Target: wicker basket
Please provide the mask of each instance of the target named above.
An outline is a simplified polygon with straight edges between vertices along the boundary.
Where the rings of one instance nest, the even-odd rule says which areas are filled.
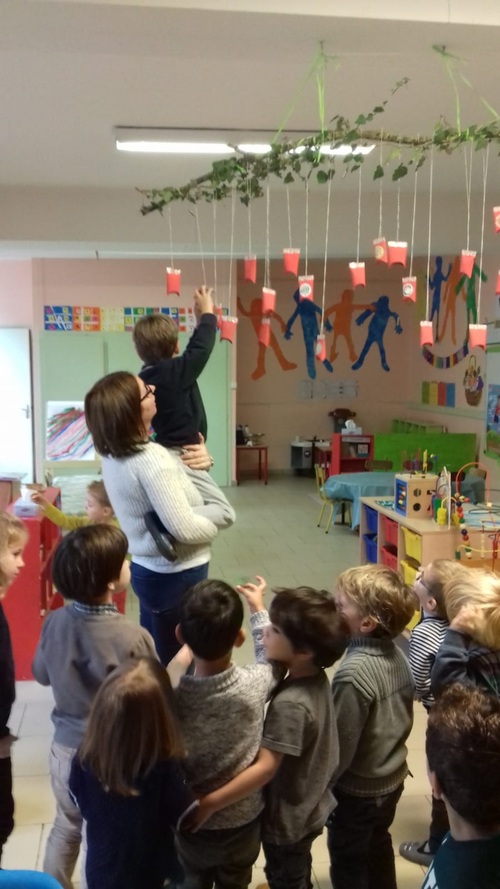
[[[478,406],[481,400],[483,388],[483,383],[475,355],[470,355],[463,382],[466,400],[469,405],[474,406]]]

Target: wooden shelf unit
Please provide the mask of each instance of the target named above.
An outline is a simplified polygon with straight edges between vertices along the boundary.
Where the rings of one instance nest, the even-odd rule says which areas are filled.
[[[373,459],[373,435],[356,435],[333,433],[331,440],[330,475],[337,475],[343,473],[365,471],[365,461]]]

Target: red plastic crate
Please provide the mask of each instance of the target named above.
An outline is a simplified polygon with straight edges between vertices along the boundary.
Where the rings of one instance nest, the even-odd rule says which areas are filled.
[[[386,544],[389,544],[397,548],[398,544],[398,523],[392,520],[385,516],[382,516],[383,533],[385,540]]]
[[[397,551],[395,547],[389,544],[390,545],[385,546],[380,549],[380,557],[383,564],[395,571],[397,571]]]

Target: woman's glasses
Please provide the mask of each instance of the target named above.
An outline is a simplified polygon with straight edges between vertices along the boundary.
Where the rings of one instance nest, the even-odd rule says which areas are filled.
[[[145,386],[145,391],[144,395],[140,398],[140,402],[142,402],[151,395],[155,394],[154,393],[154,389],[150,386],[148,384],[144,384]]]

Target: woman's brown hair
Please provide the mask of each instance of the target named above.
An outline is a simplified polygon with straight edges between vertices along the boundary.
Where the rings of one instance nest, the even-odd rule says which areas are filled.
[[[2,559],[6,554],[9,547],[27,538],[28,534],[27,529],[20,518],[0,510],[0,588],[4,587],[7,583],[7,579],[1,566]]]
[[[110,674],[99,689],[92,707],[83,741],[79,749],[79,761],[92,772],[105,790],[123,796],[134,796],[139,794],[138,782],[143,778],[161,761],[183,758],[184,751],[175,713],[175,703],[170,681],[164,667],[157,660],[146,658],[126,660]]]
[[[92,436],[95,449],[101,456],[126,457],[141,450],[147,438],[147,433],[142,422],[140,392],[137,379],[131,372],[119,371],[107,375],[96,382],[85,396],[85,417],[87,426]]]

